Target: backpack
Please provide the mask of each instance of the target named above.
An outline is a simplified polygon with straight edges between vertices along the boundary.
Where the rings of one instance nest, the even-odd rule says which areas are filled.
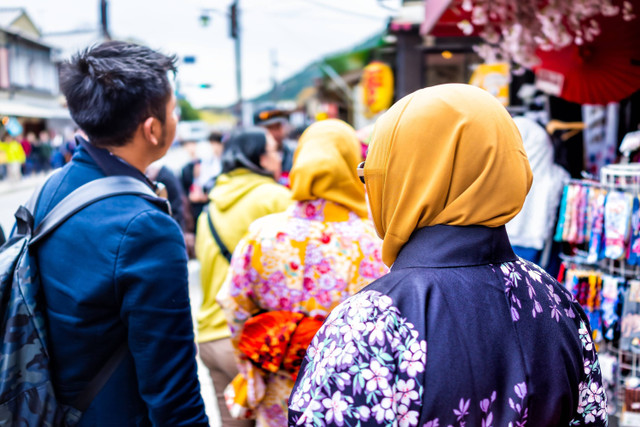
[[[34,227],[34,209],[44,185],[36,190],[26,206],[20,206],[15,214],[17,231],[0,249],[0,333],[2,337],[2,352],[0,356],[0,426],[74,426],[79,422],[82,414],[88,407],[127,353],[126,342],[117,350],[71,405],[64,405],[56,400],[51,373],[50,357],[47,351],[45,312],[36,262],[30,250],[70,217],[89,205],[103,199],[119,195],[138,195],[167,208],[167,201],[158,198],[152,190],[140,180],[126,176],[112,176],[92,181],[75,190],[61,201]]]

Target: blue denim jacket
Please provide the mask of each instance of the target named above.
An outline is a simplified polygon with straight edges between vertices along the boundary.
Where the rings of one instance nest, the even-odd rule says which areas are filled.
[[[138,196],[117,196],[97,202],[70,218],[37,247],[36,252],[47,309],[48,339],[57,398],[64,403],[71,404],[124,340],[128,342],[129,353],[83,415],[80,425],[134,425],[209,426],[197,377],[196,355],[188,289],[187,255],[181,231],[173,219],[154,204]],[[37,224],[58,201],[83,184],[106,175],[130,175],[145,180],[141,173],[103,150],[96,150],[105,162],[98,166],[85,147],[79,147],[71,162],[49,180],[44,189],[35,216]]]

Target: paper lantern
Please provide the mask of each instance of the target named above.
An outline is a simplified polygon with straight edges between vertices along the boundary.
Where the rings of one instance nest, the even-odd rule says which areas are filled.
[[[367,118],[371,117],[382,111],[386,110],[391,106],[393,99],[393,93],[394,83],[392,70],[388,65],[381,62],[375,61],[366,66],[363,70],[361,82],[363,90],[363,95],[364,113]]]

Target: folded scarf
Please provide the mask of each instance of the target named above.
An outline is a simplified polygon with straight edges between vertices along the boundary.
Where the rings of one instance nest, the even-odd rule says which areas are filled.
[[[244,419],[252,418],[254,414],[253,410],[258,406],[264,397],[265,389],[263,378],[267,373],[275,373],[282,370],[287,372],[294,382],[296,380],[301,364],[312,339],[324,321],[306,316],[302,313],[287,311],[274,311],[260,314],[251,318],[245,323],[238,342],[238,348],[252,363],[239,373],[226,388],[224,392],[226,404],[233,418]]]

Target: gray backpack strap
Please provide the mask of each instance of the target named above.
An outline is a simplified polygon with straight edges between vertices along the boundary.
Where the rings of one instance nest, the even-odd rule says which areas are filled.
[[[16,219],[16,231],[18,235],[25,235],[33,232],[35,210],[37,206],[38,201],[46,183],[49,181],[50,177],[40,183],[39,183],[26,204],[20,206],[14,215]],[[57,171],[52,174],[53,176]]]
[[[33,245],[45,237],[59,226],[66,220],[84,208],[100,200],[115,196],[124,195],[135,195],[142,196],[154,202],[160,202],[166,206],[166,200],[158,198],[148,185],[137,179],[127,176],[112,176],[91,181],[76,189],[55,206],[36,227],[30,240],[29,245]]]

